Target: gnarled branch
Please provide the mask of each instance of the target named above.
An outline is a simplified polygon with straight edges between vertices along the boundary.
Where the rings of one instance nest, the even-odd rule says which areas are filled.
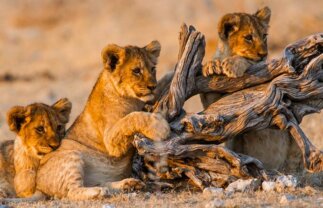
[[[288,129],[301,149],[303,154],[304,165],[310,171],[323,171],[323,153],[314,147],[298,125],[304,116],[311,113],[320,111],[323,107],[323,33],[310,36],[286,47],[284,55],[281,59],[277,59],[255,65],[249,68],[243,77],[233,79],[223,76],[215,76],[211,78],[204,78],[198,74],[204,54],[204,37],[192,27],[182,25],[180,35],[180,47],[179,56],[173,79],[168,88],[164,90],[161,97],[154,106],[154,111],[163,113],[171,124],[172,132],[168,140],[155,144],[138,134],[133,142],[139,154],[143,156],[141,164],[147,168],[139,171],[148,179],[160,179],[173,180],[185,176],[192,180],[200,189],[207,185],[224,185],[235,178],[256,177],[266,177],[261,162],[254,158],[248,156],[235,153],[228,149],[217,145],[224,142],[229,138],[250,130],[259,130],[274,126],[283,129]],[[182,108],[185,101],[193,95],[212,91],[223,93],[231,93],[211,105],[203,112],[186,115]]]

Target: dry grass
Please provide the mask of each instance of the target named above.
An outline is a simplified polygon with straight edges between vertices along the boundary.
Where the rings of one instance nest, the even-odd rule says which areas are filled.
[[[301,189],[294,191],[287,191],[283,193],[257,191],[253,193],[238,193],[228,196],[206,197],[200,192],[185,191],[177,192],[146,194],[148,193],[128,194],[122,194],[105,200],[87,201],[74,202],[63,200],[55,200],[33,203],[21,203],[17,204],[13,203],[8,205],[18,208],[29,207],[73,207],[78,208],[103,207],[103,205],[114,205],[115,207],[136,208],[154,208],[152,207],[179,208],[204,207],[213,200],[223,200],[225,207],[277,207],[281,206],[298,207],[322,207],[323,203],[322,190],[311,189],[305,188],[307,189]],[[287,204],[280,201],[283,195],[289,195],[294,198]]]
[[[160,0],[156,1],[140,0],[101,1],[97,0],[89,0],[85,1],[73,0],[66,1],[60,0],[28,0],[0,0],[0,77],[6,73],[20,78],[10,82],[0,81],[0,139],[14,138],[5,124],[5,113],[12,105],[24,105],[37,101],[51,103],[61,97],[68,97],[73,103],[72,120],[78,115],[82,109],[89,93],[101,68],[100,51],[106,43],[145,45],[153,39],[158,39],[162,45],[162,51],[158,67],[158,77],[173,67],[177,56],[177,38],[179,26],[184,22],[194,25],[205,34],[207,42],[207,52],[205,60],[210,59],[214,52],[216,41],[216,23],[220,16],[228,12],[239,11],[252,12],[267,4],[272,10],[272,21],[269,36],[270,53],[272,57],[278,56],[287,44],[305,36],[320,31],[323,27],[323,1],[265,0],[243,0],[239,1],[229,0],[224,1],[208,0],[201,1],[187,0]],[[143,194],[138,194],[138,199],[128,199],[125,194],[105,201],[78,203],[77,204],[61,201],[52,201],[32,205],[42,207],[52,206],[59,207],[99,207],[105,203],[112,203],[124,207],[196,207],[203,206],[207,201],[200,194],[186,191],[178,193],[155,194],[146,200]],[[226,205],[231,206],[259,206],[269,204],[275,205],[281,194],[267,194],[258,192],[254,194],[238,194],[226,200]],[[305,117],[302,126],[315,145],[323,149],[323,113]],[[301,202],[296,201],[297,206],[318,206],[323,200],[316,197],[323,192],[314,195],[298,194]],[[197,111],[202,109],[199,100],[196,96],[185,105],[187,111]],[[42,74],[50,74],[50,79]],[[24,207],[24,204],[18,204],[17,207]],[[33,79],[24,79],[25,76]]]

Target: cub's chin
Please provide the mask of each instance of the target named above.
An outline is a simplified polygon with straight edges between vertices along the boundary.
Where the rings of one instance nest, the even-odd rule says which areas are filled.
[[[33,148],[28,148],[28,154],[34,158],[38,159],[42,159],[45,154],[45,153],[40,152],[35,148],[31,147]]]
[[[43,157],[47,154],[53,151],[53,149],[49,147],[39,147],[37,148],[32,148],[32,152],[34,156],[35,157],[39,159],[43,159],[41,158]]]
[[[266,57],[252,56],[247,56],[243,58],[247,59],[251,64],[255,64],[259,62],[264,61],[268,58]]]

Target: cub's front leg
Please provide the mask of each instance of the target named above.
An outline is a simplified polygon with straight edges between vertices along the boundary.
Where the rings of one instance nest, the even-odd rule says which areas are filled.
[[[36,189],[36,171],[31,169],[27,169],[25,170],[21,170],[18,172],[16,174],[14,178],[14,185],[16,192],[17,196],[22,197],[29,197],[33,195]]]
[[[228,57],[223,60],[221,64],[221,72],[228,77],[233,78],[242,77],[247,69],[253,64],[252,62],[240,56],[235,55],[237,56]]]
[[[128,151],[132,148],[132,143],[134,134],[140,133],[149,138],[153,140],[159,141],[167,138],[170,132],[170,128],[168,123],[161,115],[157,113],[137,112],[133,112],[118,121],[113,127],[105,132],[104,139],[104,143],[107,150],[109,156],[119,158],[126,155]]]

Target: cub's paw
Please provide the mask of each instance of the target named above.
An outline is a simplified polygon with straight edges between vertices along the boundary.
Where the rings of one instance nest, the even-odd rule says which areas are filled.
[[[222,69],[222,73],[228,77],[233,78],[242,77],[247,69],[250,65],[244,58],[235,56],[237,57],[229,57],[223,60],[221,64]]]
[[[167,139],[168,136],[170,132],[170,127],[168,123],[161,114],[157,113],[151,113],[147,122],[147,126],[142,130],[142,133],[147,137],[155,141],[159,141]]]
[[[128,191],[128,192],[136,190],[143,190],[141,189],[145,188],[145,183],[144,183],[140,180],[133,178],[128,178],[126,179],[125,179],[121,181],[120,180],[120,184],[119,189],[122,191]]]
[[[206,77],[216,74],[221,74],[221,61],[219,60],[214,60],[207,62],[202,68],[202,74],[205,78]]]

